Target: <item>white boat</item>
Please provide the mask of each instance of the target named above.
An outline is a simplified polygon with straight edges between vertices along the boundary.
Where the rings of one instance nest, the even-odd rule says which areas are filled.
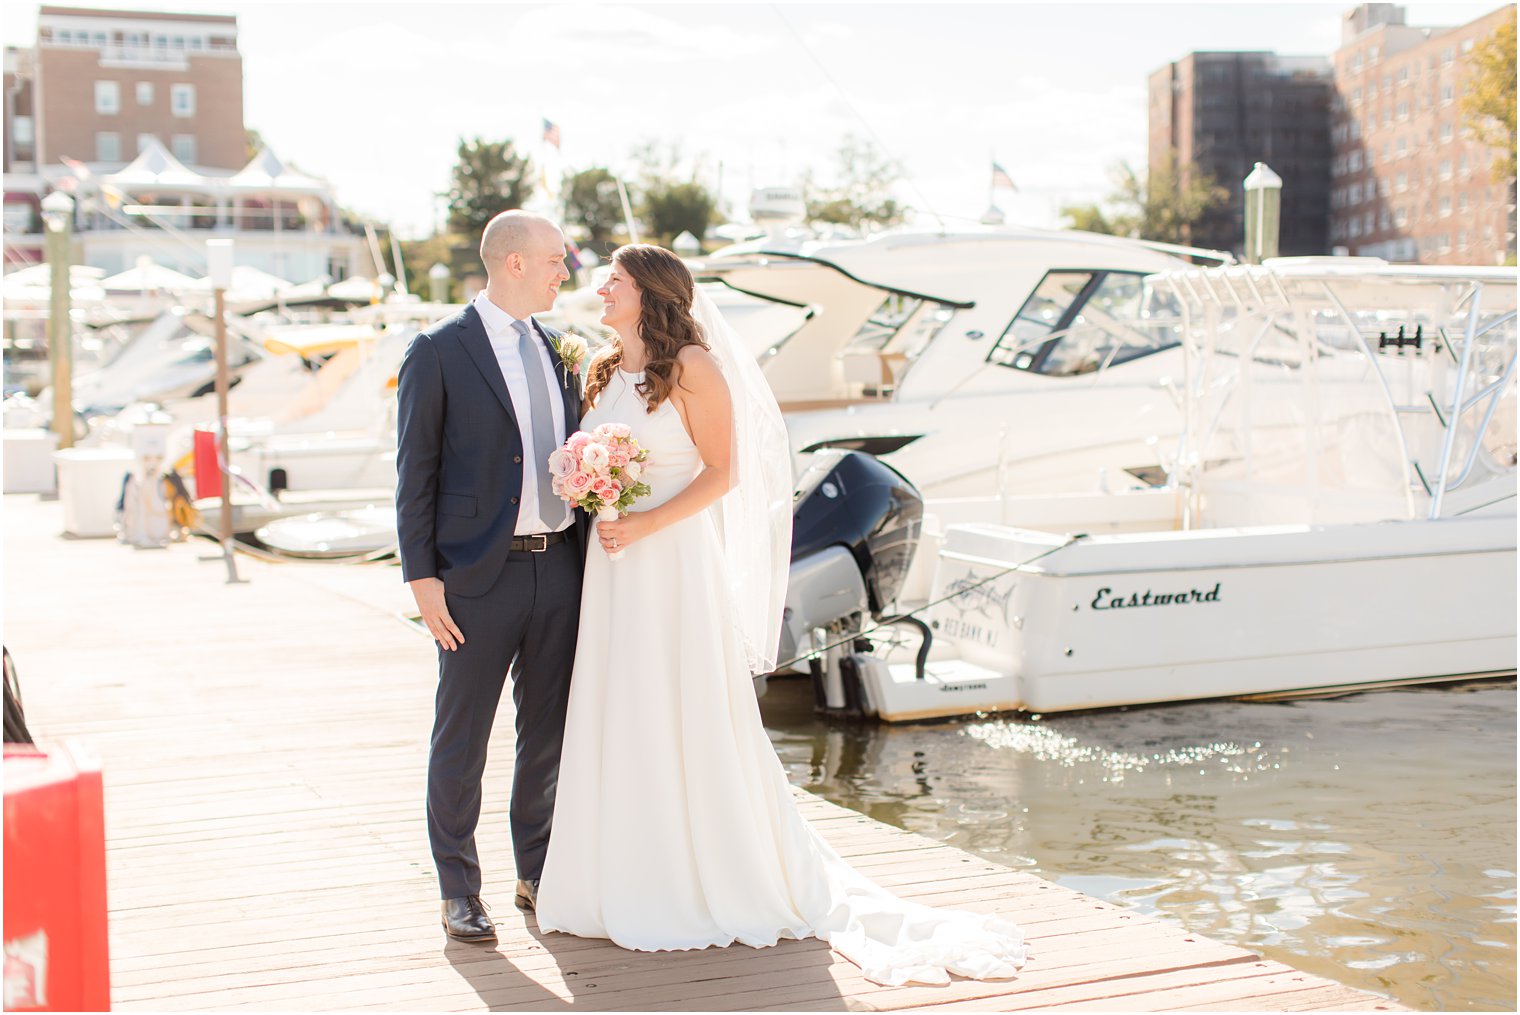
[[[375,559],[396,549],[395,505],[392,498],[351,510],[318,512],[275,519],[257,529],[255,535],[265,547],[287,557],[349,560]]]
[[[1516,285],[1507,269],[1398,267],[1361,259],[1285,259],[1260,267],[1175,271],[1150,278],[1147,287],[1174,298],[1183,328],[1183,430],[1165,491],[1175,522],[1144,532],[1060,535],[998,524],[950,525],[940,550],[926,619],[935,650],[921,673],[908,657],[919,647],[836,656],[832,707],[858,701],[861,710],[895,721],[997,710],[1044,712],[1213,697],[1319,693],[1516,672]]]
[[[1117,503],[1111,492],[1143,490],[1164,479],[1162,457],[1180,433],[1182,357],[1175,309],[1168,296],[1142,287],[1144,276],[1185,266],[1178,253],[1221,261],[1230,255],[1078,232],[997,227],[952,232],[893,232],[863,240],[783,241],[764,239],[726,249],[692,266],[697,276],[796,311],[796,327],[757,343],[757,355],[783,409],[799,475],[813,453],[827,449],[858,450],[877,456],[911,481],[925,500],[925,542],[902,593],[907,606],[928,596],[939,535],[949,523],[988,519],[1057,531],[1078,515],[1093,532],[1143,528],[1170,517],[1170,499],[1137,497]]]
[[[1172,311],[1146,303],[1143,276],[1184,266],[1171,251],[1137,241],[1073,231],[996,228],[955,232],[893,232],[858,241],[767,245],[766,239],[727,249],[692,267],[697,276],[800,311],[798,327],[756,352],[785,414],[800,472],[806,454],[825,447],[862,450],[882,458],[909,478],[928,499],[992,494],[1010,484],[1031,492],[1096,492],[1100,467],[1121,476],[1125,468],[1155,466],[1157,445],[1180,431],[1179,405],[1167,386],[1180,376],[1181,358]]]
[[[275,360],[317,364],[304,384],[252,401],[232,399],[234,416],[229,419],[229,443],[233,468],[250,482],[252,495],[234,499],[234,526],[237,533],[253,532],[279,519],[325,512],[349,512],[392,501],[395,482],[395,376],[406,346],[418,331],[459,309],[448,305],[398,302],[354,309],[348,322],[273,328],[263,331],[265,349]],[[192,422],[203,419],[214,406],[204,402],[197,407],[169,405],[183,422],[171,441],[177,451],[188,450]],[[275,542],[290,539],[292,548],[306,545],[296,523],[288,530],[276,526]],[[196,503],[206,524],[213,524],[218,517],[209,504]],[[259,387],[252,378],[230,394]],[[336,526],[352,522],[339,517]],[[389,541],[394,542],[394,517]]]

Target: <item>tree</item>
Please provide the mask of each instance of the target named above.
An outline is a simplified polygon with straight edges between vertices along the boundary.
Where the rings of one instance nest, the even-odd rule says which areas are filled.
[[[716,198],[705,186],[693,180],[686,182],[659,181],[643,192],[641,205],[646,225],[651,234],[668,247],[681,232],[688,232],[700,239],[715,220]]]
[[[669,246],[682,231],[689,232],[700,239],[716,220],[717,196],[698,181],[704,170],[704,160],[700,158],[691,161],[689,174],[680,168],[686,161],[677,143],[648,140],[639,145],[631,155],[630,162],[638,167],[637,202],[639,216],[651,239]]]
[[[1499,180],[1510,180],[1516,176],[1516,28],[1513,21],[1506,20],[1494,33],[1474,48],[1466,58],[1474,70],[1470,91],[1461,98],[1465,124],[1482,143],[1500,150],[1493,167],[1493,175]]]
[[[492,142],[477,138],[471,141],[460,140],[450,189],[446,194],[449,210],[449,229],[477,239],[491,218],[502,211],[523,207],[532,194],[531,165],[527,157],[518,153],[510,139]]]
[[[400,247],[405,263],[410,291],[429,299],[431,292],[429,273],[434,265],[442,264],[449,269],[450,275],[446,296],[450,300],[457,299],[460,291],[460,281],[465,275],[481,270],[476,245],[466,237],[445,233],[437,233],[428,238],[410,241],[400,241]],[[388,267],[392,274],[397,274],[395,266],[391,263]]]
[[[586,246],[600,257],[605,257],[611,252],[613,235],[623,226],[623,211],[616,177],[606,168],[594,167],[572,175],[567,181],[565,188],[565,215],[567,224],[583,226],[589,235]]]
[[[1069,228],[1083,231],[1113,235],[1131,235],[1130,231],[1133,227],[1132,216],[1116,215],[1111,212],[1107,212],[1097,203],[1063,205],[1060,209],[1060,214],[1066,218]]]
[[[885,157],[869,140],[847,134],[837,151],[838,181],[833,187],[817,184],[810,171],[804,178],[804,192],[808,218],[813,221],[843,224],[862,231],[869,227],[886,228],[900,224],[908,210],[892,196],[892,188],[901,179],[902,171],[900,164]]]
[[[259,130],[251,127],[245,127],[245,155],[244,160],[245,164],[252,161],[255,156],[266,146]]]
[[[1192,228],[1227,205],[1230,196],[1210,175],[1191,165],[1178,169],[1169,157],[1156,166],[1143,179],[1136,168],[1122,161],[1112,169],[1116,189],[1102,204],[1079,204],[1063,206],[1060,211],[1072,228],[1164,242],[1190,243]]]

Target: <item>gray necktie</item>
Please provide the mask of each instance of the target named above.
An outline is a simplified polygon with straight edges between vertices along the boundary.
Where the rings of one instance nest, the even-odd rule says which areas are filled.
[[[540,356],[528,324],[521,320],[512,322],[518,334],[518,351],[524,367],[529,393],[529,413],[532,420],[533,447],[532,452],[536,470],[540,517],[552,530],[558,528],[566,518],[567,506],[553,491],[552,480],[547,461],[558,445],[553,429],[552,397],[544,377]]]

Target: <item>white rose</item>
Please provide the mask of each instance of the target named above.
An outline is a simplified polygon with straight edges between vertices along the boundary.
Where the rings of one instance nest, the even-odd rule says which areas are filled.
[[[594,442],[587,445],[582,452],[582,462],[586,468],[600,472],[607,468],[609,460],[609,454],[605,445]]]
[[[588,353],[589,347],[586,341],[578,336],[567,335],[562,339],[560,351],[561,357],[570,368],[575,369]]]

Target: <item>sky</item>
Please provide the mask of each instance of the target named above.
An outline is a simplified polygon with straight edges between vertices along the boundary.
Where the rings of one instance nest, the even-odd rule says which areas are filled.
[[[1075,3],[605,4],[426,3],[163,0],[74,1],[68,5],[236,14],[244,66],[245,119],[281,157],[334,184],[340,204],[393,226],[404,239],[429,235],[440,217],[459,138],[513,139],[521,149],[574,170],[600,165],[631,173],[630,153],[648,141],[676,147],[682,169],[721,191],[724,209],[742,221],[752,187],[798,183],[804,171],[827,183],[837,173],[835,151],[847,133],[869,139],[904,168],[899,199],[951,225],[977,219],[988,206],[992,160],[1006,169],[1020,189],[993,195],[1011,223],[1055,227],[1062,204],[1100,200],[1112,190],[1112,168],[1119,162],[1146,163],[1147,75],[1192,50],[1266,49],[1286,55],[1327,55],[1339,45],[1341,16],[1352,4],[1290,3],[1122,4]],[[1500,6],[1457,2],[1406,4],[1410,25],[1460,25]],[[35,39],[37,3],[2,0],[6,43]],[[545,117],[559,125],[563,144],[557,155],[540,140]]]

